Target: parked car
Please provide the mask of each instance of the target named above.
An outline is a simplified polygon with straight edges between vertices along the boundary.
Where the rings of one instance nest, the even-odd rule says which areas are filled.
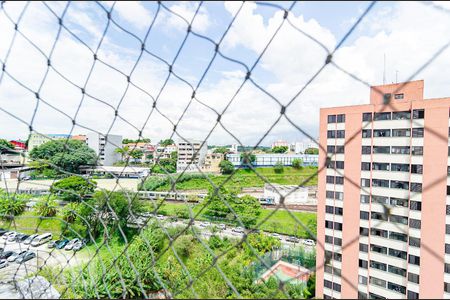
[[[57,248],[55,249],[62,249],[71,241],[67,239],[62,239],[64,240],[59,240],[55,247]]]
[[[295,243],[299,243],[300,241],[301,240],[296,237],[290,236],[288,236],[287,238],[286,236],[286,241],[288,242]]]
[[[10,235],[16,232],[13,231],[8,231],[1,236],[2,239],[7,240],[9,236]]]
[[[7,239],[8,242],[14,242],[16,240],[16,236],[19,234],[16,232],[14,232],[10,234]]]
[[[315,244],[315,242],[313,240],[309,239],[305,240],[302,242],[306,245],[310,246],[314,246]]]
[[[78,251],[82,249],[85,245],[85,241],[83,240],[81,241],[79,241],[75,243],[72,249],[74,251]]]
[[[29,236],[28,236],[23,243],[27,245],[31,243],[33,240],[35,238],[40,235],[37,234],[33,234]]]
[[[50,248],[55,248],[57,244],[60,240],[52,240],[54,241],[50,241],[47,245],[47,248],[52,249]]]
[[[26,234],[21,233],[17,235],[16,234],[15,241],[21,243],[25,241],[29,236],[30,235]]]
[[[5,251],[0,255],[0,259],[6,259],[8,258],[16,252],[13,251]]]
[[[9,262],[13,262],[20,257],[24,255],[27,251],[28,250],[22,250],[24,251],[16,252],[7,258],[8,263]]]
[[[72,240],[63,248],[66,250],[72,250],[75,244],[81,240],[77,238],[76,238]]]
[[[279,234],[275,233],[272,233],[271,236],[280,240],[282,240],[282,238]]]
[[[26,251],[26,253],[16,259],[16,263],[23,263],[36,257],[36,254],[34,252],[30,251]]]
[[[218,224],[218,228],[221,230],[225,230],[226,229],[226,225],[224,224]]]
[[[0,236],[1,236],[8,232],[8,231],[2,228],[0,228]]]
[[[244,228],[240,227],[236,227],[231,229],[233,230],[231,231],[239,233],[244,233]]]
[[[161,215],[157,215],[157,219],[162,220],[166,219],[165,218],[165,216]]]
[[[4,268],[8,266],[8,263],[6,259],[0,259],[0,269]]]
[[[50,233],[45,233],[41,235],[40,235],[33,239],[32,243],[31,241],[31,246],[35,247],[43,244],[51,240],[52,238],[52,234]]]

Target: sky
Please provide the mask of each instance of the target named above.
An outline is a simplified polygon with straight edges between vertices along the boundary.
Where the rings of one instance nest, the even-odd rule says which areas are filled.
[[[6,71],[0,72],[0,138],[25,140],[31,129],[41,133],[85,134],[91,131],[121,135],[125,138],[137,139],[140,133],[156,142],[171,136],[176,140],[188,139],[207,140],[209,144],[269,145],[280,138],[291,142],[309,140],[298,128],[312,137],[318,137],[319,108],[368,103],[369,87],[329,64],[308,84],[315,73],[323,66],[327,56],[338,44],[368,7],[370,2],[284,2],[163,2],[164,7],[152,2],[5,2],[0,12],[0,61]],[[445,50],[423,70],[411,78],[436,52],[450,41],[450,5],[437,1],[431,5],[414,2],[381,2],[376,4],[334,53],[333,62],[370,85],[383,84],[383,57],[386,56],[386,82],[425,79],[425,98],[450,97],[450,50]],[[283,106],[287,106],[285,116],[279,115]],[[289,10],[286,21],[281,8]],[[251,80],[244,80],[249,69]]]

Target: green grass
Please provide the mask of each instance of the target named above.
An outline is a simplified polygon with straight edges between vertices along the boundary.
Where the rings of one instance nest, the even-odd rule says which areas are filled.
[[[20,231],[21,233],[30,234],[38,233],[51,232],[55,236],[59,235],[61,231],[61,225],[62,221],[58,218],[61,218],[58,216],[51,218],[41,218],[30,211],[27,211],[20,215],[14,217],[14,220],[10,221],[6,220],[0,220],[0,227],[9,230]]]
[[[279,174],[274,172],[273,168],[255,168],[256,172],[250,169],[241,169],[237,171],[225,185],[229,187],[238,187],[242,188],[247,187],[263,187],[266,182],[287,185],[297,185],[312,186],[317,185],[317,167],[306,167],[300,170],[289,167],[285,167],[283,173]],[[211,187],[211,183],[205,178],[193,178],[176,184],[176,190],[206,190]],[[231,175],[207,175],[216,186],[220,185],[228,179]],[[171,189],[170,183],[166,183],[155,190],[160,191],[166,191]]]
[[[257,220],[256,227],[262,230],[281,234],[292,235],[300,237],[311,238],[310,234],[308,232],[301,224],[308,226],[308,228],[316,228],[316,214],[307,212],[290,212],[280,209],[273,213],[273,209],[263,209]],[[183,203],[165,202],[160,208],[157,213],[160,213],[169,216],[175,216],[177,208],[185,206],[187,204]],[[200,211],[202,207],[202,204],[188,204],[192,210],[194,215]],[[212,221],[201,214],[195,219],[205,221],[205,220]],[[150,202],[147,205],[147,210],[154,211],[154,207]],[[218,220],[217,223],[226,223]],[[316,234],[315,229],[311,231]]]

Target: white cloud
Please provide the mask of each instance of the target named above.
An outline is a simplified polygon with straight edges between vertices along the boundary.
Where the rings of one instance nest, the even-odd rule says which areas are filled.
[[[144,6],[140,1],[116,1],[114,8],[114,12],[117,12],[121,18],[128,22],[137,28],[142,30],[147,28],[151,22],[153,17],[152,15]]]
[[[168,27],[167,29],[175,29],[179,31],[186,31],[188,26],[187,22],[191,22],[199,6],[199,2],[194,2],[183,1],[175,3],[167,7],[174,13],[172,13],[163,9],[162,14],[157,18],[157,23],[162,24]],[[205,33],[210,27],[211,23],[207,9],[203,5],[199,10],[192,24],[192,29],[199,33]]]

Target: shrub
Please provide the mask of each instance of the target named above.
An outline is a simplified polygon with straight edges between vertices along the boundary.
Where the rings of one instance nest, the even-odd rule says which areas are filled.
[[[230,161],[226,160],[222,160],[219,165],[220,171],[223,174],[229,174],[233,173],[234,169],[234,166]]]
[[[11,197],[4,193],[0,193],[0,217],[4,219],[10,220],[11,219],[15,216],[22,214],[25,210],[26,204],[24,197],[20,195],[16,195],[13,197]]]
[[[190,216],[188,207],[185,206],[175,207],[175,215],[179,218],[186,219]]]
[[[281,162],[277,162],[274,166],[273,168],[275,173],[280,174],[284,172],[284,167],[282,163]]]
[[[38,202],[35,206],[35,210],[37,215],[44,217],[53,217],[57,214],[58,210],[58,205],[55,200],[51,199],[46,199],[46,200]]]
[[[302,159],[301,159],[295,158],[297,159],[293,159],[292,162],[292,167],[296,169],[302,169],[303,167],[303,163]]]
[[[69,201],[79,201],[83,199],[87,194],[92,194],[96,187],[97,183],[92,180],[88,180],[82,177],[78,176],[71,176],[60,180],[56,182],[51,186],[50,191],[52,194],[60,196],[63,199]]]
[[[77,218],[78,212],[77,214],[78,205],[79,207],[78,203],[68,203],[62,210],[62,216],[63,220],[69,223],[74,223]]]
[[[193,237],[190,235],[185,235],[178,237],[174,245],[174,248],[178,255],[185,258],[190,257],[188,256],[192,253],[193,243]]]

